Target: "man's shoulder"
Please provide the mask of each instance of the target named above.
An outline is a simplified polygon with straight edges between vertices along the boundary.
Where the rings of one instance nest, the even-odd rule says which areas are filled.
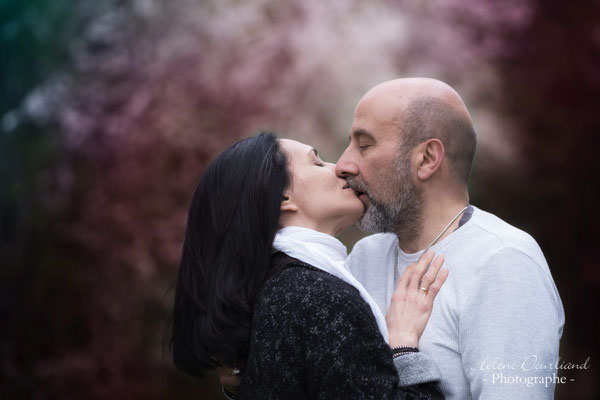
[[[537,243],[533,237],[525,231],[510,224],[499,217],[489,212],[476,208],[472,220],[472,225],[478,230],[477,235],[494,239],[499,242],[502,246],[515,247],[526,247],[533,246],[537,247]]]
[[[509,249],[525,254],[533,258],[537,262],[541,264],[545,264],[542,252],[539,246],[533,237],[526,232],[512,225],[495,215],[475,207],[474,213],[469,225],[469,236],[473,238],[471,245],[477,246],[477,244],[486,248],[486,252],[491,254]]]

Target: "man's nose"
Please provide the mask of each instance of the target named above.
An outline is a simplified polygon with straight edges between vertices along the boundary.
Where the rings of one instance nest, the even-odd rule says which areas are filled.
[[[345,178],[358,175],[358,168],[356,164],[352,159],[349,153],[349,148],[347,148],[339,159],[336,164],[335,171],[337,176],[341,178]]]

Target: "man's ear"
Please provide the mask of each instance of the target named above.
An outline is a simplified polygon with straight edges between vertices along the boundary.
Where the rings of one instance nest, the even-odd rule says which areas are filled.
[[[288,211],[289,212],[295,212],[299,209],[295,203],[291,197],[289,193],[285,193],[281,204],[281,211],[284,212]]]
[[[439,170],[445,157],[445,149],[443,143],[438,139],[430,139],[418,145],[417,152],[417,164],[416,171],[418,179],[423,180],[427,180]]]

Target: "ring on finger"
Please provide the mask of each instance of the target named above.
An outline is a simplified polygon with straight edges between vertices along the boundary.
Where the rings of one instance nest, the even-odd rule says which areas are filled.
[[[424,287],[419,287],[419,290],[421,290],[425,292],[426,295],[428,293],[428,289]]]
[[[233,368],[230,373],[231,377],[232,376],[239,374],[241,372],[240,369],[236,368]]]

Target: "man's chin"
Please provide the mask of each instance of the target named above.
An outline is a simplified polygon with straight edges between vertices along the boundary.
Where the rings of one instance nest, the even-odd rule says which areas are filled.
[[[368,209],[366,209],[365,212],[356,223],[356,225],[361,231],[369,233],[380,233],[381,231],[377,229],[377,227],[372,222],[370,219],[371,216],[367,215]]]
[[[365,211],[357,222],[357,226],[360,230],[364,232],[375,233],[381,233],[390,232],[388,224],[390,219],[384,211],[379,208],[376,204],[371,204],[365,207]]]

